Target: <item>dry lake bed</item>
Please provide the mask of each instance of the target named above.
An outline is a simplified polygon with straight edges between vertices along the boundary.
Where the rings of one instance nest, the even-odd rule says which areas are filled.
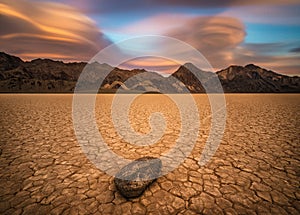
[[[51,95],[25,94],[19,95],[1,94],[0,102],[0,214],[300,214],[300,148],[299,144],[300,126],[300,94],[226,94],[227,114],[226,127],[220,146],[210,161],[205,166],[199,166],[198,161],[209,134],[210,124],[210,107],[206,95],[193,95],[199,109],[201,125],[196,143],[190,155],[174,170],[159,178],[138,198],[127,200],[120,195],[113,182],[113,177],[98,169],[83,153],[75,135],[72,118],[72,95]],[[158,142],[149,146],[132,145],[121,138],[114,128],[110,115],[113,95],[97,95],[95,114],[99,130],[110,149],[120,156],[131,160],[146,156],[158,157],[172,148],[180,132],[181,124],[178,109],[167,96],[147,94],[139,97],[133,103],[129,112],[129,121],[136,132],[147,134],[150,130],[148,119],[152,112],[162,112],[166,118],[167,126],[166,132]]]

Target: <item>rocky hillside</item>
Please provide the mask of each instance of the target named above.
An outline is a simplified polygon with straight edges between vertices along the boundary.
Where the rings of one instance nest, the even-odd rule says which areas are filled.
[[[74,88],[77,79],[78,79],[80,72],[86,64],[84,63],[70,63],[66,64],[62,62],[58,61],[54,61],[46,59],[45,60],[39,59],[33,60],[29,62],[23,62],[20,58],[8,55],[2,52],[0,54],[0,91],[3,92],[72,92]]]
[[[278,74],[272,71],[264,69],[252,64],[249,64],[244,67],[240,66],[231,66],[221,71],[217,72],[222,85],[225,92],[229,92],[238,93],[236,92],[245,93],[273,93],[282,92],[289,93],[300,92],[300,77],[292,77]]]
[[[99,79],[104,80],[100,88],[100,92],[114,92],[119,88],[126,92],[139,91],[146,91],[168,93],[183,93],[187,90],[193,93],[204,93],[208,87],[210,91],[219,92],[212,87],[217,86],[216,81],[220,80],[225,92],[232,93],[300,93],[300,77],[291,77],[278,74],[251,64],[244,67],[240,66],[231,66],[216,73],[202,71],[190,63],[181,66],[170,77],[164,77],[156,73],[140,69],[128,70],[114,68],[107,64],[92,63],[88,64],[83,62],[77,63],[67,63],[45,59],[36,59],[29,62],[24,62],[19,58],[0,51],[0,92],[5,93],[72,93],[76,85],[78,79],[82,71],[85,67],[89,69],[88,77],[85,83],[84,89],[89,89],[95,87],[99,83]],[[110,71],[109,75],[104,77],[104,71]],[[200,83],[193,73],[197,74],[197,77],[201,79]]]
[[[102,86],[103,89],[115,89],[119,87],[119,85],[110,86],[114,81],[125,82],[130,77],[145,71],[142,70],[132,70],[130,71],[112,67],[106,64],[93,63],[88,65],[84,62],[76,63],[64,63],[60,61],[55,61],[47,59],[36,59],[29,62],[23,62],[20,58],[6,54],[7,53],[0,52],[0,92],[14,92],[53,93],[57,92],[64,93],[69,93],[73,92],[80,74],[86,66],[90,70],[88,80],[86,83],[90,87],[97,83],[100,78],[104,79]],[[107,78],[103,77],[103,71],[111,71]]]

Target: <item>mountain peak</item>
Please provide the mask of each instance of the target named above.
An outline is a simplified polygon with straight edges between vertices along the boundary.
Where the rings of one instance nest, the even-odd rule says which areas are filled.
[[[186,63],[182,66],[189,70],[193,72],[203,71],[201,69],[197,67],[193,64],[189,62]]]
[[[182,65],[185,67],[195,67],[195,65],[190,62],[186,62],[186,63]]]
[[[44,63],[64,63],[61,61],[56,61],[51,59],[47,59],[37,58],[38,59],[34,59],[29,62],[37,64]]]
[[[244,67],[251,70],[260,69],[262,68],[258,66],[253,64],[248,64]]]
[[[10,55],[4,52],[0,52],[0,61],[2,62],[6,60],[7,61],[14,61],[23,62],[20,58],[12,55]]]
[[[0,52],[0,62],[1,68],[0,66],[0,71],[4,71],[14,69],[20,66],[23,62],[19,57],[14,56],[7,54],[4,52]]]

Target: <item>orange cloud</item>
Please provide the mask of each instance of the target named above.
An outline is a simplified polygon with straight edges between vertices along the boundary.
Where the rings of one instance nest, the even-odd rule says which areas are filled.
[[[52,56],[57,56],[56,59],[67,60],[89,60],[97,51],[110,43],[99,30],[94,22],[87,17],[72,7],[57,3],[43,2],[39,2],[27,0],[13,1],[4,0],[0,4],[1,21],[4,28],[0,29],[1,48],[5,51],[9,53],[18,55],[26,59],[31,56],[47,57]]]
[[[169,74],[174,72],[179,67],[181,63],[176,62],[170,59],[168,59],[160,57],[149,56],[147,57],[141,57],[132,59],[123,63],[117,66],[120,68],[127,69],[134,69],[138,68],[140,69],[144,69],[148,71],[153,71],[158,72],[164,74]]]

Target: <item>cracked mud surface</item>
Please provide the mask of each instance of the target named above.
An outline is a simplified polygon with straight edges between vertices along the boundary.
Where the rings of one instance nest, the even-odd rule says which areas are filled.
[[[227,95],[227,125],[221,144],[209,163],[201,167],[197,163],[209,132],[210,120],[204,120],[210,113],[206,95],[194,95],[200,110],[201,126],[198,140],[190,156],[175,170],[159,178],[138,199],[126,200],[117,192],[112,177],[97,169],[82,152],[75,135],[72,122],[72,95],[0,95],[0,214],[300,214],[300,149],[299,145],[300,111],[300,95]],[[166,133],[158,143],[147,147],[133,145],[125,142],[117,135],[109,118],[112,95],[102,95],[97,98],[96,116],[100,131],[107,143],[114,152],[129,159],[134,159],[145,156],[159,156],[171,148],[180,131],[180,120],[176,107],[168,100],[161,95],[144,95],[133,103],[130,113],[130,120],[133,128],[138,132],[147,133],[150,128],[147,119],[152,111],[162,111],[167,119],[168,125]]]

